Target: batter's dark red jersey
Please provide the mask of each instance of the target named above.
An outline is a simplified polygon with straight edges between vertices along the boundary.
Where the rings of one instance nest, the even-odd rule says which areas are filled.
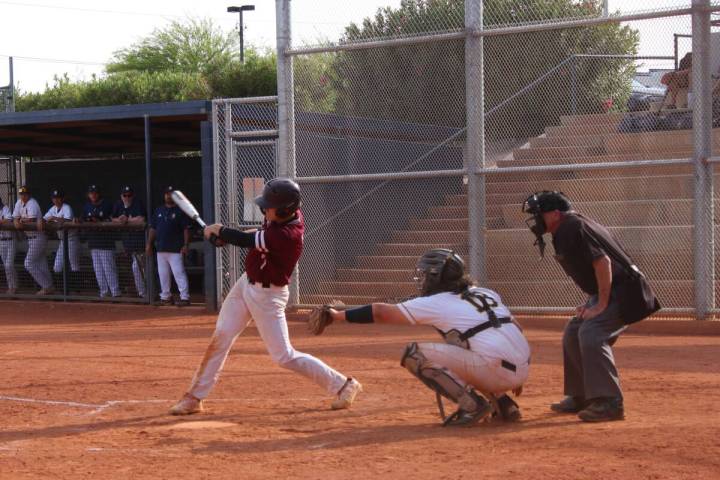
[[[246,260],[246,272],[250,281],[278,286],[283,286],[288,284],[293,271],[301,255],[303,248],[304,220],[302,212],[298,209],[297,218],[285,223],[265,222],[262,228],[255,232],[255,247],[249,250]]]

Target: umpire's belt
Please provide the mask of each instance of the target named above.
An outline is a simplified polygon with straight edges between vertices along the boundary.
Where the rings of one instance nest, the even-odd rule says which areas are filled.
[[[268,282],[257,282],[251,279],[248,279],[248,283],[252,285],[259,284],[263,287],[261,288],[267,288],[268,290],[271,286],[272,285]]]

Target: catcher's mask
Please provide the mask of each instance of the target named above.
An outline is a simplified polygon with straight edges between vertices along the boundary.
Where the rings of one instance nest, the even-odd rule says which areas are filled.
[[[422,296],[426,296],[445,291],[452,290],[457,281],[463,278],[465,270],[465,266],[464,262],[460,256],[451,250],[439,248],[426,252],[417,262],[414,279]]]
[[[526,219],[526,223],[531,232],[536,236],[536,240],[534,244],[538,246],[540,253],[540,257],[544,258],[545,243],[543,236],[547,231],[547,226],[542,215],[544,213],[557,210],[563,212],[570,211],[570,203],[566,196],[561,192],[553,191],[541,191],[530,195],[524,202],[522,206],[522,212],[532,215]]]

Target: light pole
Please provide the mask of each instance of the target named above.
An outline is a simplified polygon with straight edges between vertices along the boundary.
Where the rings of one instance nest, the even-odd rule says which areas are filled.
[[[237,6],[231,6],[227,8],[227,12],[232,13],[239,13],[239,29],[240,51],[240,59],[241,63],[244,63],[244,51],[243,28],[243,11],[251,11],[255,10],[255,5],[244,5],[239,7]]]

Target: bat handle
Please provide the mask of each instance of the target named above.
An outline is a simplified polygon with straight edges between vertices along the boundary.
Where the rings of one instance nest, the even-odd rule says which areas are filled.
[[[214,246],[217,248],[222,247],[222,242],[216,235],[212,234],[209,239],[208,241]]]

